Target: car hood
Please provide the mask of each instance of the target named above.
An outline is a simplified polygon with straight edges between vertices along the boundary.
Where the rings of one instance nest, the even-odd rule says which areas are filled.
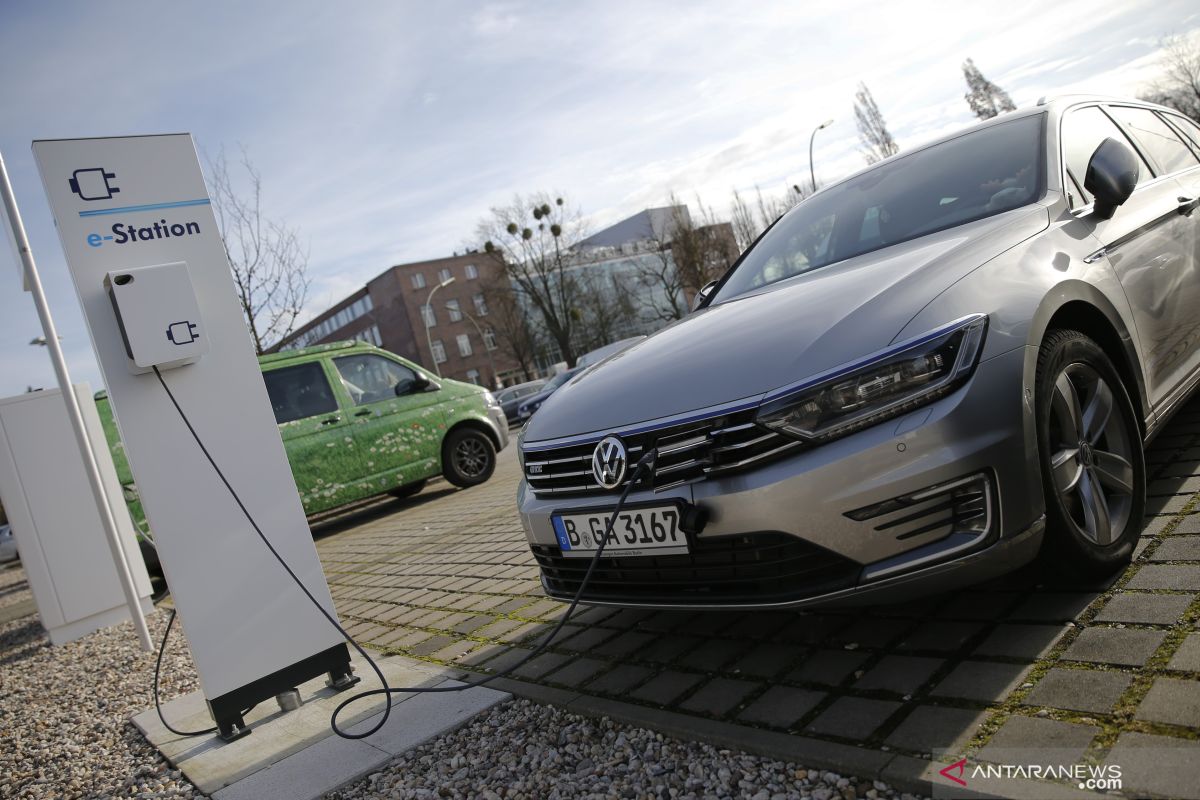
[[[886,347],[913,316],[945,289],[987,261],[1047,227],[1049,214],[1041,205],[1034,205],[873,252],[713,305],[682,320],[577,375],[560,388],[531,418],[523,438],[528,442],[610,430],[757,397],[769,391],[822,372]],[[981,310],[962,309],[963,315]]]

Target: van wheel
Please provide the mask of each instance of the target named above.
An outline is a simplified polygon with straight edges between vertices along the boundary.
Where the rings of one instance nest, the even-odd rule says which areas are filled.
[[[1047,511],[1047,537],[1042,553],[1058,569],[1065,569],[1084,577],[1104,577],[1129,562],[1141,532],[1145,501],[1145,468],[1140,433],[1133,405],[1111,361],[1095,342],[1078,331],[1059,330],[1050,332],[1041,348],[1037,365],[1036,408],[1038,449]]]
[[[418,481],[407,484],[391,490],[388,493],[395,498],[402,499],[416,495],[426,486],[427,480],[423,479]]]
[[[458,487],[470,487],[481,483],[489,479],[494,471],[496,462],[495,448],[488,436],[480,431],[470,428],[461,428],[452,432],[443,442],[443,474],[447,481]]]

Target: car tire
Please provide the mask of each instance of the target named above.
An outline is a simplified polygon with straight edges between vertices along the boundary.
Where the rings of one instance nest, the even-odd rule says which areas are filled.
[[[1052,567],[1085,578],[1105,577],[1129,562],[1141,532],[1145,503],[1145,469],[1139,424],[1131,400],[1113,364],[1096,342],[1076,330],[1052,330],[1041,345],[1037,364],[1035,396],[1038,449],[1047,514],[1047,532],[1041,556]]]
[[[403,485],[389,491],[390,495],[398,499],[404,499],[418,494],[427,484],[427,480],[423,479],[418,481]]]
[[[494,471],[496,463],[496,453],[494,444],[486,434],[474,428],[460,428],[451,432],[444,441],[442,453],[443,461],[443,474],[447,481],[458,487],[468,487],[477,485],[489,479]]]

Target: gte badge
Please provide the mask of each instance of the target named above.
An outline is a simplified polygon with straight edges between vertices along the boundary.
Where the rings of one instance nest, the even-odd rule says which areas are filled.
[[[186,263],[175,263],[113,271],[106,275],[104,286],[109,295],[123,338],[130,371],[138,375],[154,368],[167,369],[194,362],[209,349],[197,301]]]
[[[69,181],[70,190],[86,201],[91,201],[111,199],[114,194],[119,193],[120,189],[109,182],[116,178],[115,173],[108,172],[102,168],[76,169]]]

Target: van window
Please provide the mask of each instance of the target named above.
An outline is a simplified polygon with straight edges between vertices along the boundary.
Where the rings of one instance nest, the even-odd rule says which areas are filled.
[[[409,368],[378,355],[369,354],[342,357],[334,359],[334,363],[346,388],[357,406],[394,398],[410,392],[416,381],[416,373]]]
[[[337,402],[319,362],[310,363],[270,370],[262,374],[278,424],[336,411]]]

